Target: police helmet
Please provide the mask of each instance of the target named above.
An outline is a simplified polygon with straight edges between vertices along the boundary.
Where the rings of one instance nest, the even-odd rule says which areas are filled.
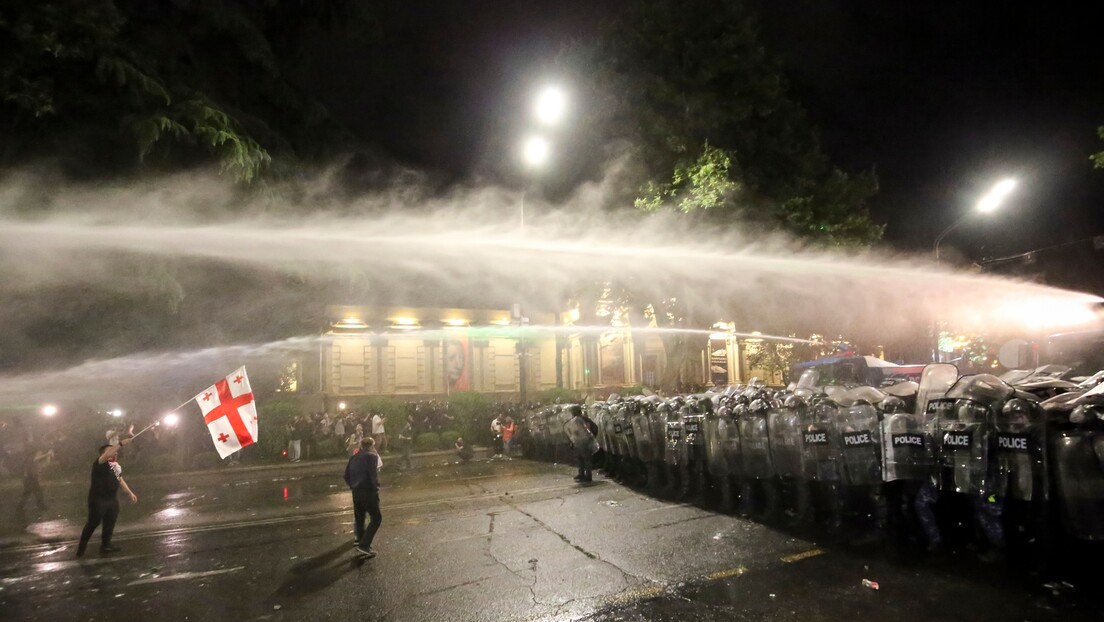
[[[905,411],[905,402],[898,397],[890,395],[886,397],[881,403],[882,410],[887,413],[895,413]]]
[[[1030,417],[1031,411],[1031,405],[1027,400],[1020,398],[1013,398],[1006,401],[1002,408],[1002,415],[1007,418],[1012,419],[1021,419],[1025,420]]]
[[[784,399],[783,405],[785,408],[795,410],[806,406],[805,400],[796,395],[790,395]]]
[[[770,408],[766,400],[757,398],[757,399],[751,401],[748,407],[748,411],[752,413],[764,413]]]
[[[582,416],[582,408],[577,404],[572,404],[565,407],[566,412],[573,417]]]

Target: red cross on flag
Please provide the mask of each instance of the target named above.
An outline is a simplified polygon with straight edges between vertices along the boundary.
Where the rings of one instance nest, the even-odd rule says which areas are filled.
[[[258,420],[255,402],[246,373],[245,367],[243,366],[198,394],[194,399],[200,407],[217,451],[222,459],[243,448],[258,441]]]

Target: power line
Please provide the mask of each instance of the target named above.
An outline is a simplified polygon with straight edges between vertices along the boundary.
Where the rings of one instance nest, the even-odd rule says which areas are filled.
[[[1038,253],[1079,244],[1086,242],[1091,242],[1095,250],[1099,250],[1104,249],[1104,235],[1098,235],[1057,244],[1003,257],[983,260],[978,263],[983,266],[1014,260],[1024,260],[1030,263]]]

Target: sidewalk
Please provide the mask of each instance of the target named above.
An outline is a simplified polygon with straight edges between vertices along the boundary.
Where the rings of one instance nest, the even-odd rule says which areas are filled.
[[[126,470],[125,477],[136,484],[165,481],[184,478],[197,482],[204,479],[253,474],[258,476],[269,475],[318,475],[343,471],[348,458],[343,457],[329,459],[304,461],[293,463],[283,460],[273,460],[262,463],[236,466],[224,465],[214,469],[143,474],[140,466]],[[413,469],[443,465],[459,460],[454,449],[438,451],[411,453],[411,464]],[[67,477],[58,477],[40,482],[45,491],[53,488],[87,484],[87,476],[77,478],[74,472]],[[402,459],[402,454],[393,452],[383,455],[384,472],[397,472]],[[21,478],[9,477],[0,482],[0,493],[13,492],[17,494],[22,490]],[[484,460],[491,458],[491,448],[474,447],[475,461]]]

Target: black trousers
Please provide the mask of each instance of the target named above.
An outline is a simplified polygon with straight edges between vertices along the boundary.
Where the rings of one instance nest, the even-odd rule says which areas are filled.
[[[42,488],[37,475],[24,475],[23,480],[23,489],[20,501],[17,507],[17,512],[22,512],[27,502],[33,496],[39,510],[45,510],[46,506]]]
[[[90,499],[88,504],[89,510],[88,520],[81,534],[78,550],[83,553],[94,531],[102,522],[101,543],[102,547],[110,546],[115,525],[119,512],[119,503],[116,497],[108,499]]]
[[[592,481],[593,455],[585,449],[583,450],[576,450],[578,473],[577,477],[583,481]]]
[[[352,489],[353,502],[355,535],[361,549],[370,547],[382,521],[378,491]],[[366,515],[371,520],[365,529]]]

